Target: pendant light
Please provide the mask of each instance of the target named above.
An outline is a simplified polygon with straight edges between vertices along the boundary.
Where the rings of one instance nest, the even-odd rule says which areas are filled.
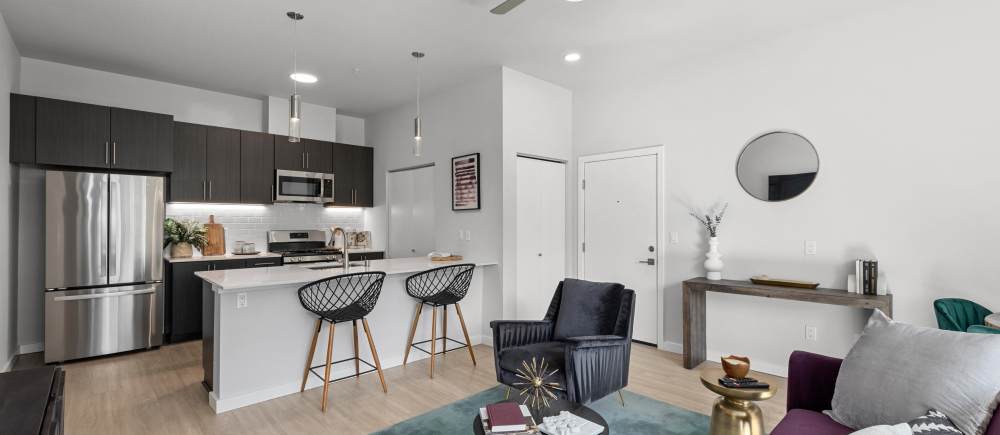
[[[416,104],[417,108],[416,115],[414,119],[413,154],[418,157],[421,156],[422,150],[422,143],[423,139],[422,132],[422,125],[420,99],[421,93],[421,78],[420,61],[426,54],[422,52],[415,51],[410,54],[415,59],[417,78],[417,99]]]
[[[292,79],[293,87],[293,92],[289,99],[289,117],[288,142],[299,142],[301,139],[301,97],[297,92],[297,80]],[[304,17],[301,13],[290,11],[285,14],[293,21],[293,68],[292,75],[298,74],[297,63],[297,25]]]

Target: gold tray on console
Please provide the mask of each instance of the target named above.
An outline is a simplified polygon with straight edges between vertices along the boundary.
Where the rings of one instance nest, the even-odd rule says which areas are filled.
[[[820,283],[813,282],[794,280],[776,278],[772,278],[765,275],[751,277],[750,280],[755,284],[797,288],[814,289],[818,287]]]

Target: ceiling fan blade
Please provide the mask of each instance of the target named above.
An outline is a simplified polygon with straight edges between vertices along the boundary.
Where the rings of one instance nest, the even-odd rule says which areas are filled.
[[[501,15],[505,14],[513,9],[518,6],[526,0],[507,0],[502,3],[494,8],[490,11],[491,13]]]

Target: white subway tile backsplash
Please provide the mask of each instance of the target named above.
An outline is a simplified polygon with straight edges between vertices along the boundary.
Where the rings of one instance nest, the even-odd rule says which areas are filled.
[[[329,239],[331,226],[339,226],[351,231],[364,230],[365,209],[345,208],[325,208],[317,205],[305,204],[277,204],[266,206],[254,205],[250,206],[207,204],[167,204],[165,216],[179,220],[192,220],[207,224],[209,215],[215,215],[215,222],[225,225],[227,251],[231,250],[237,240],[255,243],[260,250],[266,249],[267,231],[283,229],[308,229],[325,230]]]

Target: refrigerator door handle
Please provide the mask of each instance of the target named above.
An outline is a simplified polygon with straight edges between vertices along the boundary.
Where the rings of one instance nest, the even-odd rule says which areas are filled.
[[[125,296],[147,294],[155,293],[155,288],[148,288],[148,289],[119,292],[102,293],[82,295],[64,296],[57,296],[52,299],[57,302],[94,299]]]
[[[109,216],[108,261],[108,272],[109,282],[113,283],[118,282],[119,272],[119,268],[121,260],[119,253],[121,245],[121,215],[122,211],[121,202],[120,176],[116,174],[111,174],[109,182],[109,186],[110,194],[108,198],[110,212]]]

